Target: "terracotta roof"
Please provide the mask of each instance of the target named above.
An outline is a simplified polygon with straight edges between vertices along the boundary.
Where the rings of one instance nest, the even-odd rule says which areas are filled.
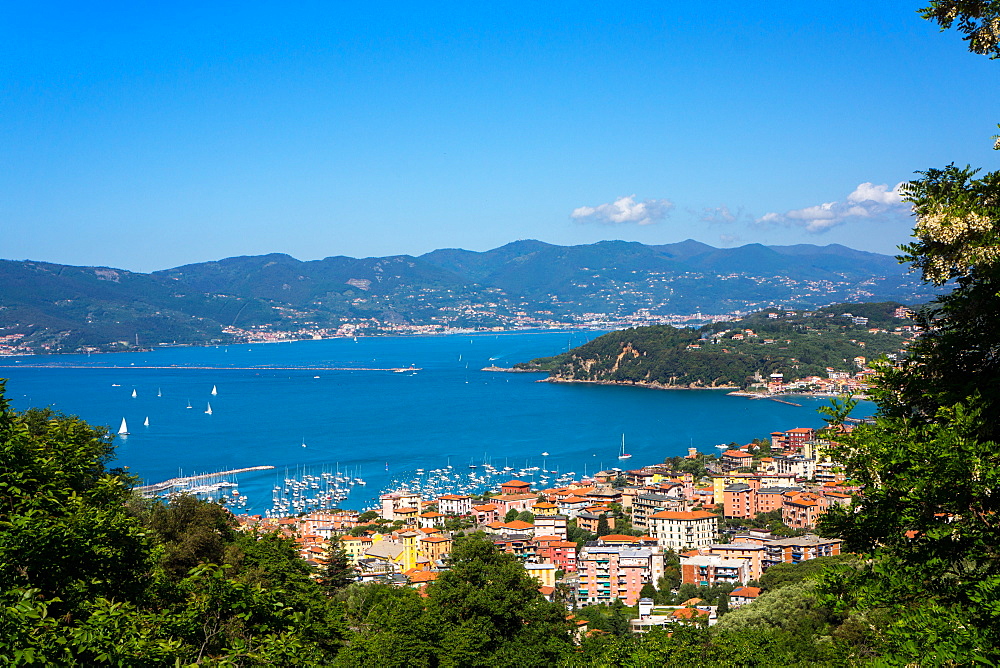
[[[515,520],[510,522],[502,525],[506,528],[517,530],[521,530],[525,529],[534,528],[533,524],[519,520]]]
[[[598,541],[607,542],[627,542],[632,543],[639,542],[642,540],[638,537],[627,535],[609,534],[598,538]]]
[[[745,586],[733,590],[729,596],[733,596],[747,598],[755,598],[761,595],[762,589],[757,587]]]
[[[738,458],[751,458],[754,456],[750,453],[736,450],[729,449],[722,453],[721,457]]]
[[[499,509],[497,505],[490,503],[481,505],[473,506],[473,510],[480,512],[486,512],[495,511]]]
[[[707,611],[689,607],[676,610],[670,615],[677,619],[693,619],[697,617],[707,616],[711,613]]]
[[[565,541],[561,540],[559,541],[554,541],[549,543],[549,546],[555,548],[577,548],[577,543],[570,541]]]
[[[501,484],[501,487],[506,486],[529,486],[530,488],[530,483],[518,480],[515,479]]]

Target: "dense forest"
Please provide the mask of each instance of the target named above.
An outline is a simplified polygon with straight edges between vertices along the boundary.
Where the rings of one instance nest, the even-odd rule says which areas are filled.
[[[828,367],[841,371],[858,372],[857,357],[873,360],[883,356],[899,359],[912,337],[913,321],[893,316],[901,304],[894,302],[840,304],[812,311],[765,310],[738,321],[716,323],[697,329],[656,326],[632,328],[611,332],[566,353],[517,364],[517,369],[547,371],[552,379],[646,384],[671,387],[745,387],[774,373],[782,373],[786,381],[812,376],[826,377]]]

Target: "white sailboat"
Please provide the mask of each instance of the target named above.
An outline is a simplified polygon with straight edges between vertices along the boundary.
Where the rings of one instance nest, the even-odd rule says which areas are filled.
[[[186,408],[188,409],[192,409],[193,407],[191,404],[190,400],[189,398],[187,404]]]
[[[213,387],[211,391],[211,395],[215,396],[218,394],[216,385],[213,385]]]
[[[146,427],[150,426],[149,425],[149,420],[148,416],[147,416],[144,421],[143,425]]]
[[[211,415],[213,414],[212,408],[210,403],[211,402],[207,403],[207,408],[205,411],[206,414]]]
[[[162,397],[162,392],[160,388],[158,388],[157,397]]]
[[[118,431],[118,435],[122,437],[127,437],[129,434],[126,419],[123,417],[120,427]]]
[[[618,458],[620,460],[629,459],[633,455],[626,453],[625,448],[625,433],[622,434],[621,452]]]
[[[137,396],[136,388],[135,390],[134,388],[131,394],[132,398],[136,398]]]

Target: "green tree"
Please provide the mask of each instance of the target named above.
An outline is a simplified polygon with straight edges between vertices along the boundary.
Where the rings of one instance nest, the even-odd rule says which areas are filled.
[[[504,522],[507,523],[515,521],[518,517],[519,511],[514,508],[510,508],[507,512],[504,517]]]
[[[350,556],[347,552],[339,543],[332,543],[327,551],[326,562],[321,573],[321,581],[328,592],[335,592],[354,582],[357,578],[357,572],[351,563]]]
[[[598,518],[597,530],[596,533],[597,537],[602,537],[610,534],[611,531],[606,513],[601,513]]]
[[[66,613],[93,596],[137,601],[145,595],[154,562],[148,535],[127,509],[133,479],[119,470],[106,470],[114,449],[107,429],[91,427],[81,420],[46,409],[15,413],[5,396],[5,383],[0,379],[0,561],[0,592],[36,590],[37,596],[47,601],[50,614]]]
[[[724,593],[719,597],[717,607],[716,613],[718,618],[720,619],[730,611],[729,604],[729,595]]]
[[[179,580],[186,576],[191,569],[202,563],[222,564],[227,562],[226,547],[233,539],[235,519],[222,505],[198,499],[192,495],[183,495],[172,498],[168,503],[156,502],[150,503],[143,522],[156,533],[164,547],[161,565],[172,578]]]
[[[345,636],[339,606],[324,596],[310,569],[284,539],[230,531],[231,516],[218,506],[186,498],[168,504],[138,500],[131,494],[132,477],[105,468],[114,451],[107,430],[49,411],[14,412],[6,401],[0,384],[0,625],[0,654],[9,662],[31,665],[171,665],[175,664],[320,665],[331,662]]]
[[[558,662],[571,647],[564,607],[544,600],[537,589],[537,581],[530,577],[515,556],[499,551],[490,541],[474,536],[457,543],[450,558],[450,570],[444,572],[428,587],[429,611],[438,632],[439,655],[442,662],[451,665],[483,666],[498,665],[548,665]]]
[[[931,0],[928,6],[919,10],[924,18],[936,21],[940,25],[942,30],[947,30],[957,24],[957,29],[964,35],[963,39],[968,42],[968,47],[971,52],[988,56],[993,59],[1000,58],[1000,4],[995,0]]]
[[[1000,509],[1000,461],[996,442],[1000,439],[1000,363],[997,321],[1000,301],[1000,171],[977,177],[978,170],[950,166],[925,171],[905,189],[916,217],[913,243],[903,247],[902,261],[909,261],[929,283],[954,287],[918,315],[923,332],[906,360],[882,367],[882,376],[873,395],[880,409],[874,425],[860,425],[843,439],[838,451],[850,478],[864,489],[849,509],[835,508],[822,519],[821,530],[825,535],[840,535],[866,558],[861,565],[825,574],[820,589],[826,603],[846,619],[838,631],[868,653],[887,657],[894,663],[995,663],[1000,657],[1000,610],[994,602],[1000,587],[999,527],[995,519]],[[946,28],[957,22],[974,52],[995,55],[1000,6],[996,2],[935,1],[921,12]],[[836,409],[830,417],[834,424],[845,416]]]

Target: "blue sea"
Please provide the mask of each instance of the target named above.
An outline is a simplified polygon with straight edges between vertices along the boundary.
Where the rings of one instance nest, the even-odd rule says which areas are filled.
[[[368,483],[354,488],[340,507],[360,509],[371,506],[381,490],[413,477],[417,469],[466,468],[471,464],[572,471],[580,475],[619,465],[633,468],[686,453],[689,446],[714,454],[716,444],[766,437],[771,431],[823,424],[815,410],[827,400],[795,398],[801,406],[727,396],[723,390],[669,391],[624,387],[540,383],[544,375],[486,372],[480,370],[562,352],[598,336],[599,332],[549,332],[343,339],[281,343],[159,349],[143,353],[4,358],[0,376],[8,379],[7,395],[17,409],[48,406],[116,430],[125,417],[131,435],[117,439],[117,462],[149,484],[177,476],[265,465],[276,469],[237,475],[240,491],[249,501],[243,512],[261,512],[271,507],[272,487],[290,471],[346,471]],[[623,435],[631,458],[623,465],[618,459]],[[857,408],[858,416],[872,412],[870,403]],[[389,369],[412,367],[420,370],[397,372]]]

